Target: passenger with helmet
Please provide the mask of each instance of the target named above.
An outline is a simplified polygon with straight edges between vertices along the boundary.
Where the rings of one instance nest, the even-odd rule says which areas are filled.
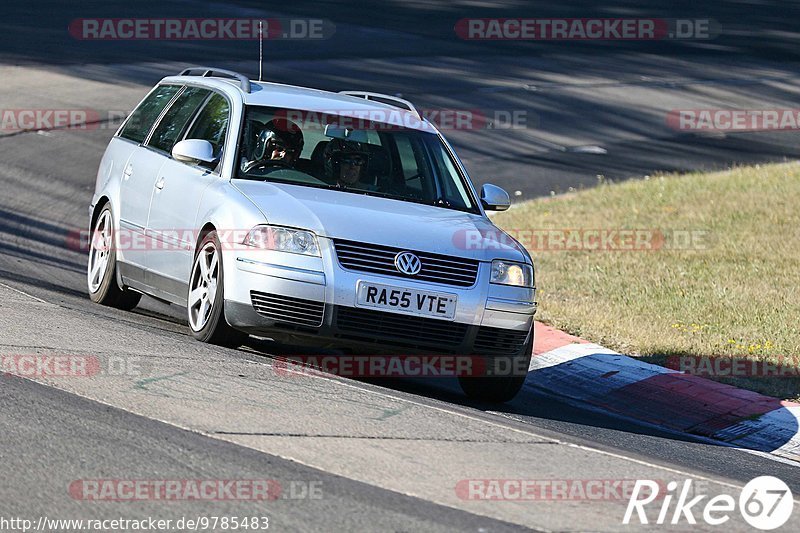
[[[246,173],[255,169],[292,168],[302,151],[304,144],[303,134],[299,127],[292,121],[282,118],[276,118],[267,122],[259,135],[249,160],[242,163],[242,170]]]
[[[341,188],[350,188],[371,191],[376,191],[377,187],[373,184],[365,182],[368,176],[369,152],[363,143],[338,139],[332,139],[326,147],[324,154],[324,170],[327,181]]]

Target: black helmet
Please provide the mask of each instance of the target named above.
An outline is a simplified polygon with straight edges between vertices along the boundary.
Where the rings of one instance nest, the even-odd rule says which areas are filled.
[[[340,171],[340,166],[342,158],[346,156],[361,156],[364,162],[361,170],[362,176],[366,174],[369,160],[369,150],[365,147],[363,143],[338,139],[332,139],[325,148],[324,155],[324,165],[325,175],[330,179],[334,180],[338,178]]]
[[[298,156],[302,151],[304,144],[303,134],[299,127],[293,122],[284,118],[276,118],[266,123],[257,140],[254,149],[251,160],[254,161],[262,161],[269,158],[275,146],[284,147],[287,152]]]

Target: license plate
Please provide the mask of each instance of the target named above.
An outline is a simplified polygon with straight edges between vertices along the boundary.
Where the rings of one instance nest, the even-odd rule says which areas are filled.
[[[396,287],[368,282],[359,282],[357,288],[356,307],[374,308],[397,313],[421,316],[426,316],[454,320],[457,303],[457,295]]]

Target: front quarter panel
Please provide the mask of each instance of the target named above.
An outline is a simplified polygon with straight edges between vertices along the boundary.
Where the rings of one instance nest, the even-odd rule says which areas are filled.
[[[243,194],[228,181],[222,178],[207,189],[202,199],[195,226],[199,230],[211,225],[215,228],[219,236],[223,250],[224,292],[227,295],[236,293],[235,260],[237,252],[245,248],[241,243],[249,230],[260,224],[265,224],[267,220],[260,210]],[[192,252],[193,257],[201,238],[198,239]]]

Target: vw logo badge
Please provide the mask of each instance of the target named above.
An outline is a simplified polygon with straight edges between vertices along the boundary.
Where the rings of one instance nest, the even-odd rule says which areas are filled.
[[[407,275],[415,275],[420,272],[422,265],[420,259],[415,254],[405,251],[399,253],[395,256],[394,263],[398,271]]]

